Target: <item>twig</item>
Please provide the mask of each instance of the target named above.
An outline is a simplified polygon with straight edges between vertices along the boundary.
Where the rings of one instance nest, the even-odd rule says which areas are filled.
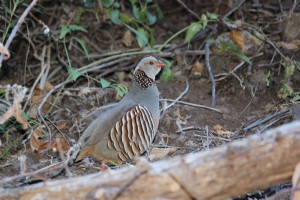
[[[49,135],[51,132],[50,127],[49,127],[44,118],[42,112],[42,108],[44,104],[45,104],[47,100],[52,94],[52,93],[66,84],[72,82],[71,80],[66,80],[52,88],[45,96],[42,101],[38,107],[37,112],[38,114],[38,118],[40,123],[43,122],[43,123],[47,128]]]
[[[284,118],[289,117],[288,115],[284,115],[279,118],[268,124],[260,130],[259,129],[258,133],[255,134],[259,134],[263,132],[268,128],[280,120]]]
[[[225,16],[225,18],[229,16],[242,6],[242,4],[246,1],[244,0],[240,0],[242,1],[238,1],[238,4],[226,14],[225,14],[224,18]]]
[[[25,10],[19,19],[17,23],[14,27],[10,35],[5,44],[5,47],[8,49],[18,30],[24,21],[26,17],[30,11],[37,2],[39,0],[33,0],[30,4]],[[4,56],[5,55],[1,54],[0,59],[0,70],[2,66],[2,63]]]
[[[160,101],[168,101],[173,102],[177,101],[175,102],[177,103],[189,106],[201,108],[211,110],[222,114],[223,112],[221,110],[207,106],[199,104],[196,104],[188,102],[178,100],[178,101],[172,99],[160,99]]]
[[[243,128],[243,131],[247,131],[261,125],[262,124],[274,118],[287,113],[291,110],[289,109],[285,110],[284,110],[276,113],[272,115],[265,117],[267,118],[261,119],[259,120],[247,126],[248,127]]]
[[[209,42],[206,42],[205,47],[205,59],[206,67],[208,71],[210,79],[212,83],[212,107],[215,108],[216,100],[216,84],[213,73],[212,72],[209,60],[210,58],[209,54],[210,52],[210,48],[209,50],[210,45]]]
[[[206,131],[206,129],[194,126],[190,126],[190,127],[181,128],[183,129],[181,130],[176,131],[176,133],[178,133],[190,131],[194,130],[199,131]],[[212,138],[221,139],[221,140],[229,142],[233,140],[228,139],[213,135],[214,136],[210,136]],[[198,135],[195,134],[196,137],[206,137],[206,138],[209,136]]]
[[[199,20],[200,20],[200,17],[193,11],[184,3],[180,0],[177,0],[177,2],[181,4],[188,12],[194,16]]]
[[[0,185],[4,184],[5,183],[10,182],[14,180],[29,176],[33,176],[38,174],[50,171],[63,168],[64,167],[62,162],[58,162],[58,163],[53,164],[44,168],[31,172],[24,173],[22,174],[9,177],[5,178],[1,180],[0,181]]]
[[[164,108],[163,107],[163,111],[165,111],[173,106],[186,94],[189,89],[189,84],[187,79],[186,81],[186,87],[184,91],[170,104],[168,105]]]
[[[251,99],[244,109],[243,109],[239,115],[241,116],[245,111],[251,104],[255,97],[255,95],[257,91],[259,83],[256,84],[258,85],[256,85],[254,93],[253,94],[253,90],[251,90],[252,92],[251,91],[252,95],[251,93],[252,98]]]

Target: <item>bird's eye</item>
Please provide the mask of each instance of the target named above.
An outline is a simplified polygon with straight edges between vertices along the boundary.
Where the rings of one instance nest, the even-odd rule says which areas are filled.
[[[150,61],[149,64],[152,65],[155,63],[152,61]]]

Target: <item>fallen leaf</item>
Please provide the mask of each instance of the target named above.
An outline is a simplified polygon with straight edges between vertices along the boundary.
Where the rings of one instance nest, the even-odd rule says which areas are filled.
[[[65,153],[69,150],[70,147],[66,141],[62,136],[57,136],[53,141],[50,146],[50,150],[54,152],[56,152],[62,150],[64,154]]]
[[[292,43],[280,42],[276,42],[276,46],[280,48],[282,48],[286,50],[296,50],[300,47],[296,44]]]
[[[171,155],[175,153],[177,149],[173,147],[163,148],[153,147],[151,150],[151,151],[148,157],[150,161],[154,161],[159,160],[163,158],[167,158],[166,157]]]
[[[122,41],[126,47],[130,47],[131,46],[133,41],[133,37],[131,31],[129,30],[127,30],[124,35]]]
[[[229,37],[234,41],[241,51],[244,51],[244,36],[243,32],[237,29],[232,29],[230,33]]]
[[[45,139],[44,135],[42,131],[44,129],[40,126],[38,126],[38,127],[34,129],[29,138],[31,148],[33,153],[41,153],[47,149],[48,147],[49,141],[46,137]],[[63,153],[67,152],[69,149],[70,148],[68,144],[64,138],[62,136],[58,135],[53,139],[53,140],[50,145],[50,150],[54,152],[58,152],[61,149]]]
[[[196,62],[193,64],[192,63],[191,69],[191,73],[196,76],[201,76],[203,72],[204,69],[203,64],[198,61]]]
[[[86,87],[84,88],[83,88],[78,92],[78,96],[82,97],[86,95],[91,93],[92,91],[91,92],[90,88]]]
[[[66,128],[66,124],[64,123],[57,125],[57,128],[61,130]]]
[[[221,125],[218,124],[213,127],[213,128],[218,134],[226,137],[229,137],[234,134],[232,133],[234,132],[228,131],[221,126]]]
[[[43,140],[44,136],[42,132],[42,128],[43,127],[39,126],[33,130],[29,138],[30,145],[33,153],[40,153],[42,149],[43,150],[47,149],[48,143],[48,141]]]
[[[28,112],[28,116],[33,119],[36,119],[37,117],[37,111],[38,107],[43,100],[45,96],[43,91],[40,89],[39,88],[35,88],[31,98],[30,104],[31,106]],[[51,95],[48,99],[47,101],[42,108],[43,113],[44,112],[46,112],[51,108],[51,104],[48,102],[51,102],[53,100],[53,96]],[[46,90],[46,86],[45,85],[45,90]],[[47,86],[47,87],[51,87],[52,86]]]
[[[3,58],[4,60],[8,60],[10,58],[10,54],[7,48],[5,47],[4,46],[0,41],[0,53],[3,54],[4,57]]]
[[[28,129],[28,124],[26,119],[22,117],[23,110],[21,104],[26,94],[27,88],[21,87],[23,86],[14,85],[11,90],[13,95],[13,103],[5,112],[1,118],[0,116],[0,124],[2,124],[8,120],[9,119],[13,117],[22,125],[23,130]]]

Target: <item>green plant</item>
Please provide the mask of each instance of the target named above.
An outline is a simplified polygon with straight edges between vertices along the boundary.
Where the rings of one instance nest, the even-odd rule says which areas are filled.
[[[110,82],[106,80],[101,78],[100,81],[101,87],[103,88],[107,88],[109,87],[114,88],[119,96],[122,97],[127,93],[128,93],[128,88],[124,85],[117,82],[113,80]]]
[[[229,40],[230,41],[222,42],[220,43],[219,50],[222,52],[227,52],[235,56],[236,56],[245,62],[249,64],[251,64],[252,63],[249,57],[245,55],[233,41]]]
[[[23,1],[24,0],[14,0],[12,1],[1,1],[1,6],[4,10],[4,15],[2,19],[0,20],[4,19],[4,27],[1,27],[0,30],[2,33],[2,42],[4,42],[5,41],[7,36],[10,29],[13,28],[18,19],[18,16],[15,15],[15,12],[17,8]]]
[[[136,36],[136,38],[140,47],[144,47],[147,45],[153,46],[155,42],[154,35],[154,29],[150,27],[158,20],[156,19],[162,19],[163,15],[160,7],[151,0],[144,1],[140,0],[130,0],[131,11],[131,15],[126,14],[120,12],[120,5],[117,1],[113,0],[100,0],[105,7],[112,22],[119,25],[122,24],[132,31]]]
[[[84,28],[82,26],[76,25],[70,25],[68,26],[62,26],[60,33],[59,39],[62,40],[63,44],[64,44],[65,52],[66,53],[69,66],[67,69],[68,70],[69,78],[74,81],[79,77],[81,76],[81,73],[72,67],[71,64],[69,57],[68,51],[66,47],[66,38],[68,34],[69,36],[72,32],[76,32],[77,31],[87,33],[88,31]],[[90,59],[90,57],[84,41],[77,37],[73,36],[72,36],[70,40],[73,40],[77,42],[83,50],[89,61]]]
[[[293,90],[295,89],[291,87],[290,80],[291,80],[296,68],[295,62],[294,62],[291,60],[283,60],[285,61],[281,63],[285,70],[284,71],[284,75],[281,81],[281,87],[278,92],[278,97],[281,99],[285,99],[286,101],[289,97],[293,101],[299,101],[300,99],[300,92],[297,92]]]

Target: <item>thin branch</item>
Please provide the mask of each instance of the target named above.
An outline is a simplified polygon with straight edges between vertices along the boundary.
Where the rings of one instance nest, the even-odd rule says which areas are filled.
[[[160,101],[166,101],[173,102],[177,101],[175,102],[177,103],[189,106],[200,108],[211,110],[222,114],[223,112],[221,110],[207,106],[199,104],[192,103],[178,100],[178,101],[171,99],[160,99]]]
[[[10,35],[5,44],[5,46],[8,50],[9,48],[9,47],[17,32],[24,21],[26,17],[30,11],[37,2],[39,0],[33,0],[31,3],[25,10],[19,19],[17,23],[13,29]],[[1,54],[0,59],[0,70],[2,66],[2,63],[4,56],[5,55]]]
[[[290,112],[290,109],[286,109],[288,110],[284,110],[271,115],[266,117],[267,118],[261,119],[251,124],[244,128],[243,127],[243,131],[247,131],[261,125],[262,124],[274,118],[287,113]]]
[[[58,163],[53,164],[44,168],[31,172],[24,173],[22,174],[9,177],[5,178],[1,180],[0,181],[0,185],[13,181],[17,179],[19,179],[29,176],[33,176],[43,173],[51,171],[58,169],[60,169],[64,167],[62,162],[58,162]]]
[[[229,16],[242,6],[245,1],[246,0],[240,0],[242,1],[238,1],[238,4],[226,14],[225,14],[224,18],[225,16],[225,18]]]
[[[181,4],[188,12],[194,16],[199,20],[200,20],[200,18],[198,14],[197,14],[193,11],[184,3],[180,0],[177,0],[177,2]]]
[[[210,45],[209,42],[206,42],[205,47],[205,59],[206,67],[208,71],[210,79],[212,83],[212,107],[215,108],[216,100],[216,84],[213,73],[212,72],[209,60],[210,58],[209,53],[210,55],[210,48],[209,50]]]
[[[168,105],[164,108],[161,110],[165,111],[173,106],[187,93],[189,89],[189,84],[187,79],[186,82],[186,87],[184,91],[170,104]]]

